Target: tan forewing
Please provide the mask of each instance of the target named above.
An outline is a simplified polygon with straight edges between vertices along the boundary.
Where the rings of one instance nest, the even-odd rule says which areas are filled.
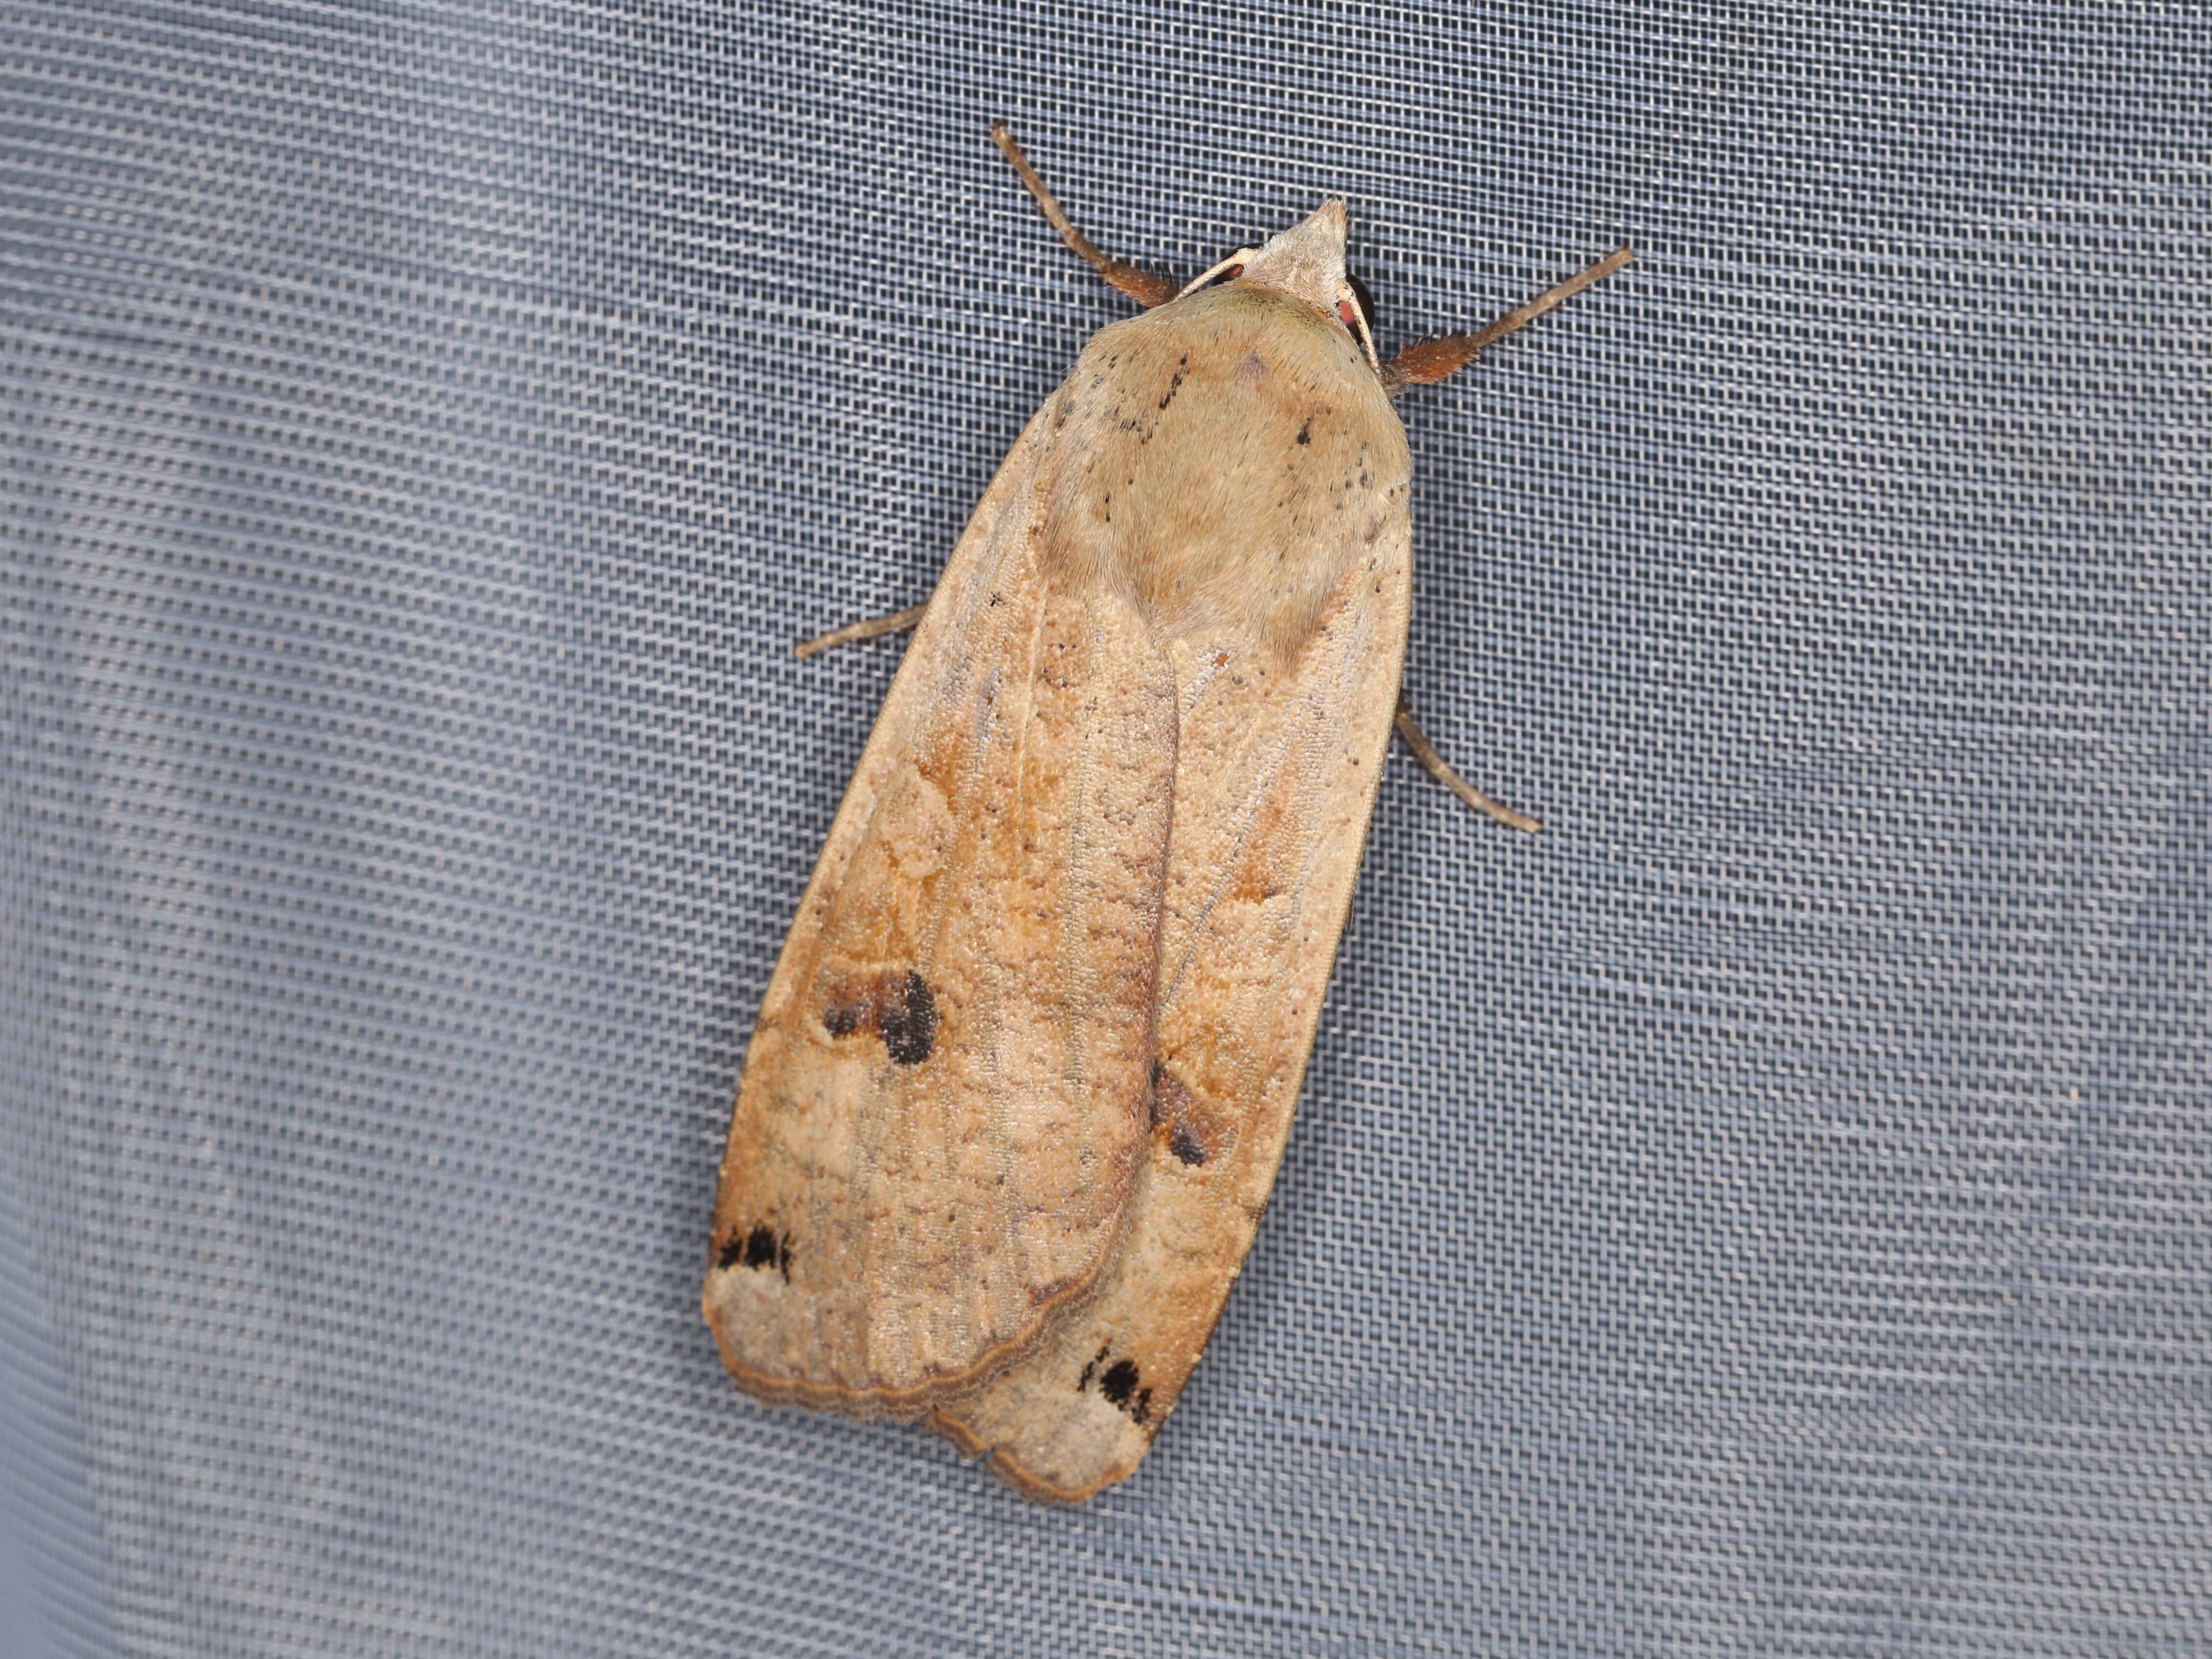
[[[1156,1067],[1148,1143],[1125,1243],[1091,1297],[1060,1316],[1040,1342],[976,1389],[938,1407],[932,1423],[1033,1498],[1074,1502],[1132,1473],[1182,1391],[1245,1256],[1283,1151],[1357,871],[1395,708],[1409,603],[1408,460],[1402,432],[1375,377],[1341,333],[1261,310],[1248,319],[1267,325],[1245,343],[1220,337],[1224,318],[1208,310],[1188,320],[1213,360],[1231,365],[1229,383],[1179,389],[1194,424],[1235,430],[1192,462],[1191,475],[1228,478],[1220,515],[1243,520],[1242,567],[1268,574],[1231,607],[1200,608],[1189,626],[1164,628],[1180,713],[1174,820],[1161,937]],[[1271,441],[1291,464],[1278,473],[1258,463]],[[1138,322],[1171,322],[1186,301]]]
[[[1040,481],[1057,451],[1051,402],[1009,457],[947,568],[852,781],[763,1001],[750,1047],[721,1170],[703,1306],[734,1379],[754,1395],[867,1415],[909,1415],[981,1377],[1039,1335],[1049,1314],[1086,1291],[1118,1244],[1144,1151],[1159,921],[1176,738],[1173,672],[1127,597],[1050,559],[1039,531]]]

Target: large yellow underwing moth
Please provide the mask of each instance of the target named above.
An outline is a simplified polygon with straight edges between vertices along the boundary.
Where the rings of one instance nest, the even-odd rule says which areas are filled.
[[[732,1378],[754,1396],[869,1418],[923,1419],[1033,1498],[1077,1502],[1133,1473],[1177,1401],[1241,1267],[1283,1153],[1395,720],[1410,600],[1409,453],[1392,396],[1452,374],[1484,346],[1629,260],[1625,248],[1480,333],[1422,342],[1382,362],[1363,293],[1346,272],[1341,200],[1182,289],[1103,255],[1073,228],[1002,126],[993,135],[1072,247],[1147,310],[1100,331],[1022,434],[959,541],[920,623],[824,846],[754,1026],[720,1174],[702,1308]]]

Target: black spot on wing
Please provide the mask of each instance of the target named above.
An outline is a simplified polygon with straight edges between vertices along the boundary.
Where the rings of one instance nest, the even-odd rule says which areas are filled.
[[[1134,1395],[1139,1378],[1139,1367],[1132,1361],[1123,1358],[1109,1366],[1100,1379],[1101,1393],[1110,1403],[1125,1408]]]
[[[717,1255],[717,1266],[724,1270],[740,1266],[750,1268],[777,1270],[788,1283],[792,1255],[791,1241],[763,1224],[743,1233],[733,1232],[725,1239]]]
[[[1110,1350],[1110,1344],[1101,1347],[1085,1366],[1077,1383],[1078,1393],[1087,1389],[1096,1376],[1102,1396],[1140,1426],[1149,1422],[1152,1389],[1140,1386],[1139,1367],[1127,1358],[1114,1361],[1101,1372],[1099,1369]]]
[[[1105,1358],[1109,1350],[1108,1346],[1102,1346],[1085,1367],[1079,1379],[1076,1391],[1080,1392],[1088,1387],[1098,1366]]]
[[[879,1027],[890,1058],[896,1063],[911,1066],[927,1060],[933,1051],[939,1024],[939,1018],[933,993],[919,972],[909,970],[906,975],[902,995],[895,1006],[884,1011]]]
[[[1218,1114],[1208,1109],[1164,1062],[1156,1061],[1152,1069],[1149,1120],[1156,1138],[1181,1164],[1188,1169],[1201,1166],[1227,1145],[1227,1138]]]
[[[1131,1418],[1132,1421],[1141,1425],[1148,1420],[1152,1389],[1139,1387],[1139,1370],[1134,1362],[1123,1358],[1108,1367],[1099,1380],[1102,1396]]]
[[[857,984],[847,983],[833,991],[822,1014],[823,1026],[832,1038],[843,1038],[866,1030],[882,1037],[890,1059],[899,1065],[916,1065],[930,1058],[941,1023],[933,990],[917,970],[886,971]]]

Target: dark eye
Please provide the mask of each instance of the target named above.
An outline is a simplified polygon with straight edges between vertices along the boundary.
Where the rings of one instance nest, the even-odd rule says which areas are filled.
[[[1376,325],[1376,309],[1372,295],[1367,287],[1357,276],[1346,270],[1347,280],[1358,303],[1367,333],[1372,338]]]

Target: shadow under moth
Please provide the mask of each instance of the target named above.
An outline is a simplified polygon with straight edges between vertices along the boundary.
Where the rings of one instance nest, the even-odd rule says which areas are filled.
[[[1480,332],[1421,342],[1382,362],[1363,291],[1347,273],[1341,200],[1182,288],[1102,254],[1073,227],[1002,125],[992,135],[1071,247],[1146,311],[1101,330],[1025,428],[990,485],[926,607],[824,636],[816,646],[915,625],[915,632],[822,852],[754,1026],[720,1173],[702,1309],[737,1385],[761,1401],[928,1423],[1034,1499],[1079,1502],[1136,1469],[1198,1362],[1264,1211],[1290,1127],[1395,722],[1425,763],[1487,811],[1534,829],[1459,786],[1401,709],[1398,688],[1410,606],[1409,449],[1391,398],[1459,369],[1485,346],[1629,261],[1626,247]]]

